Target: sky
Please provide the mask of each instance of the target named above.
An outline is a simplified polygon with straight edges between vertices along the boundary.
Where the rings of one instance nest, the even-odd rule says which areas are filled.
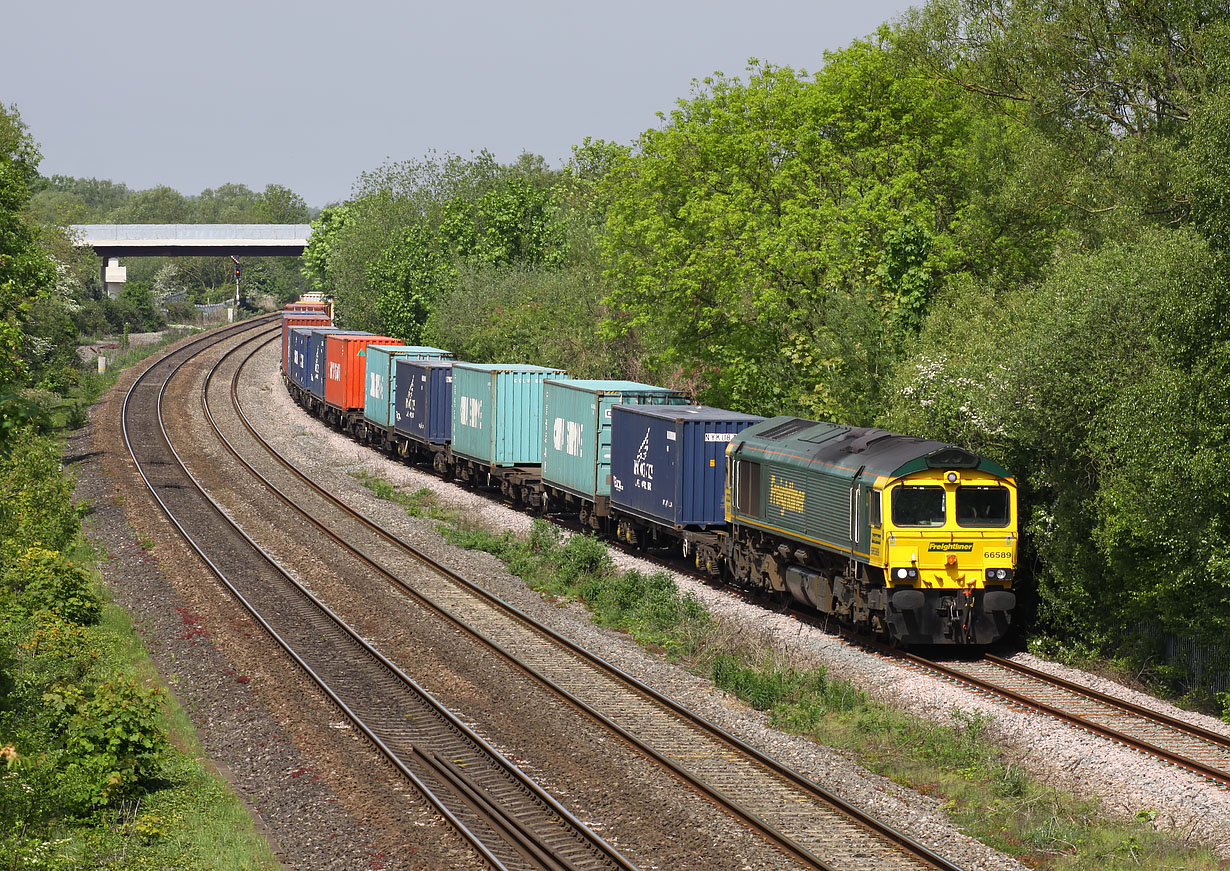
[[[224,0],[191,3],[104,0],[93,4],[22,3],[6,9],[0,65],[0,103],[17,108],[43,154],[41,173],[108,179],[138,190],[165,184],[188,196],[232,182],[260,191],[269,183],[290,187],[315,208],[346,200],[360,173],[434,152],[466,155],[486,148],[504,163],[529,150],[558,168],[587,136],[628,144],[692,91],[692,82],[718,71],[745,78],[749,57],[813,72],[822,67],[824,51],[841,48],[904,13],[911,4],[902,0],[788,2],[784,0],[628,0],[603,4],[574,0],[352,2]]]

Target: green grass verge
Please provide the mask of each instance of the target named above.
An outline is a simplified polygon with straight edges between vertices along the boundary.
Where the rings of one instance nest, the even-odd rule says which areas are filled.
[[[211,770],[187,713],[180,707],[172,691],[162,695],[161,711],[150,725],[169,740],[157,759],[156,773],[118,804],[66,813],[55,789],[30,791],[21,819],[0,819],[0,868],[81,869],[184,869],[188,871],[222,871],[227,868],[263,871],[282,867],[265,840],[256,832],[252,817],[226,781]],[[98,624],[67,629],[66,636],[88,638],[90,680],[97,682],[131,677],[149,686],[159,683],[158,675],[127,613],[111,601],[97,578],[99,561],[106,558],[79,535],[67,553],[75,564],[93,568],[94,587],[105,602]],[[74,422],[67,418],[84,414],[74,402],[90,402],[117,379],[120,370],[160,350],[162,346],[187,334],[168,335],[162,344],[134,348],[115,359],[105,376],[88,375],[69,402],[76,414],[61,413],[60,426]],[[28,770],[36,755],[48,748],[34,746],[28,759],[19,755],[0,766],[0,776],[13,779],[18,794],[39,776]],[[10,715],[11,726],[42,735],[39,711],[30,711],[25,718]],[[54,782],[63,783],[66,773],[53,772]],[[56,668],[53,655],[46,656],[47,667]]]
[[[1190,847],[1177,834],[1153,829],[1154,810],[1142,807],[1133,822],[1111,819],[1096,804],[1046,786],[1009,760],[987,736],[988,718],[953,709],[948,723],[934,723],[871,700],[858,688],[790,655],[770,638],[708,614],[695,595],[681,594],[669,574],[616,571],[603,544],[588,536],[574,535],[565,541],[556,527],[537,519],[529,535],[496,534],[439,507],[428,489],[409,496],[388,482],[364,473],[355,476],[378,495],[402,505],[412,515],[438,518],[440,533],[453,544],[494,554],[529,585],[552,599],[583,602],[598,624],[627,633],[643,645],[666,654],[752,706],[766,712],[775,726],[840,750],[871,771],[933,798],[961,831],[1036,868],[1063,871],[1116,871],[1142,868],[1208,871],[1226,868],[1209,849]]]

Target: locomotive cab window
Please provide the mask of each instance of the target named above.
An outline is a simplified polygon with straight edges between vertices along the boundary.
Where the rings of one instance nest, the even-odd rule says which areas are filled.
[[[931,486],[907,486],[903,485],[895,488],[892,493],[892,518],[894,525],[901,527],[908,526],[920,526],[929,527],[946,525],[946,494],[943,487]]]
[[[734,499],[736,511],[747,516],[760,517],[760,464],[739,459],[735,463],[734,492]]]
[[[995,486],[978,487],[974,486],[959,486],[956,492],[956,511],[958,524],[963,527],[1003,527],[1009,523],[1010,505],[1009,492],[1007,488]]]
[[[882,524],[882,491],[872,489],[868,499],[869,525],[872,527],[880,527]]]

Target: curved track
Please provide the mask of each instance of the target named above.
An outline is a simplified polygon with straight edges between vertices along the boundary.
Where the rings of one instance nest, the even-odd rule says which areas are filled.
[[[211,418],[233,454],[279,498],[388,579],[483,643],[596,721],[648,755],[798,859],[816,868],[955,868],[950,863],[787,768],[553,632],[359,514],[304,475],[262,438],[245,414],[237,393],[243,365],[261,348],[257,344],[235,368],[230,379],[230,408],[225,408],[207,383],[204,396]],[[416,571],[409,584],[398,570],[409,558],[432,571]],[[233,414],[243,427],[222,435],[222,417]]]
[[[1084,729],[1193,772],[1224,787],[1230,788],[1230,739],[1108,694],[1063,679],[1013,661],[989,654],[976,661],[934,661],[910,654],[893,652],[916,667],[973,687],[1019,706],[1048,714]]]
[[[302,587],[236,525],[195,481],[169,441],[162,415],[163,397],[172,378],[193,356],[237,335],[266,326],[259,322],[204,336],[162,358],[134,382],[123,402],[122,423],[125,442],[142,478],[169,519],[227,588],[352,722],[472,845],[490,866],[501,869],[629,869],[633,867],[410,680]],[[261,331],[254,339],[263,342],[267,333]]]

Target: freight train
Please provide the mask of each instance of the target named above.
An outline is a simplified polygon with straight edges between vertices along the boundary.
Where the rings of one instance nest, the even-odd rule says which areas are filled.
[[[307,412],[365,444],[464,484],[497,489],[510,501],[546,515],[575,515],[583,526],[637,547],[674,551],[710,577],[781,594],[898,645],[988,645],[1007,634],[1015,604],[1014,581],[1017,553],[1017,489],[1014,479],[998,464],[954,445],[887,432],[785,416],[765,418],[692,404],[677,391],[636,382],[573,379],[563,370],[523,364],[495,365],[457,362],[448,351],[333,327],[327,310],[283,313],[283,377],[289,393]]]

